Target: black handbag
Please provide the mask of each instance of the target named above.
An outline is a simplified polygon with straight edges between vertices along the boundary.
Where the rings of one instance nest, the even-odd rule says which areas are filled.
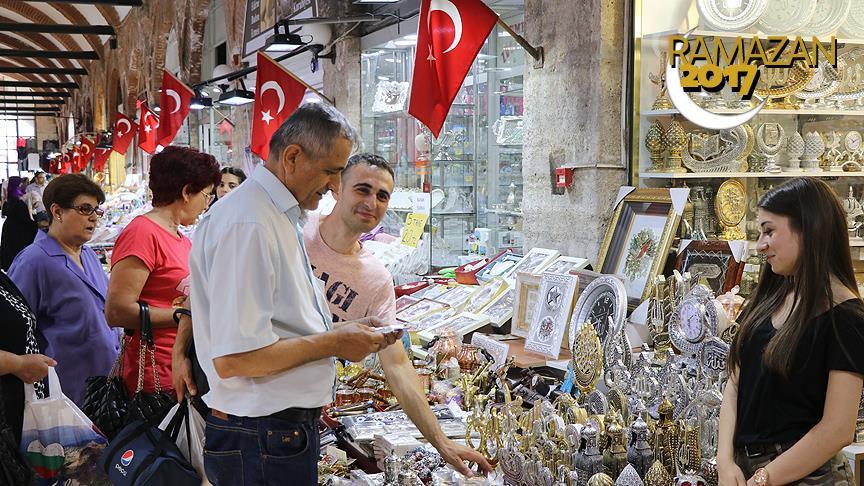
[[[125,424],[129,399],[122,375],[122,363],[126,340],[125,334],[121,339],[121,347],[120,352],[108,376],[94,376],[86,379],[86,388],[82,410],[108,439],[112,440]]]
[[[5,420],[6,415],[4,401],[0,398],[0,486],[16,486],[30,484],[32,477],[32,471],[24,460],[19,451],[19,446],[16,442],[14,434],[10,427]],[[3,397],[2,388],[0,385],[0,397]]]
[[[141,317],[138,378],[136,390],[128,404],[125,422],[127,424],[139,420],[156,427],[176,403],[174,396],[162,390],[155,360],[155,348],[148,304],[144,302],[139,302]],[[149,354],[154,377],[155,391],[152,393],[143,391],[144,380],[145,357]]]

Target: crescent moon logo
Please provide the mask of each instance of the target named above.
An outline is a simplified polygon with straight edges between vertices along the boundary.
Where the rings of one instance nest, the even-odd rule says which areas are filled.
[[[273,90],[276,92],[279,99],[279,105],[276,114],[279,114],[282,110],[284,106],[285,102],[284,92],[277,82],[272,80],[264,83],[262,86],[260,94],[262,100],[265,93],[269,90]]]
[[[90,152],[90,146],[82,143],[82,145],[81,150],[82,154],[89,154]]]
[[[179,95],[176,91],[171,89],[167,89],[165,93],[175,101],[175,105],[174,109],[169,113],[171,114],[175,113],[179,110],[181,103],[181,101]]]
[[[149,116],[155,119],[155,118],[152,113],[148,110],[144,112],[144,115],[143,120],[145,125],[149,125],[150,124],[147,120],[148,115]]]
[[[122,118],[117,121],[117,136],[120,138],[124,137],[124,136],[130,132],[131,132],[131,126],[130,121],[124,118]],[[120,128],[123,124],[127,127],[127,131],[121,131]]]
[[[714,113],[704,109],[696,104],[684,91],[680,82],[679,70],[677,64],[673,67],[670,63],[666,63],[666,84],[668,97],[680,113],[691,122],[704,128],[714,130],[726,130],[746,123],[759,113],[768,99],[762,99],[759,105],[743,113],[731,115],[723,115]]]
[[[457,7],[449,0],[431,0],[429,12],[427,18],[427,28],[431,37],[432,32],[431,27],[431,15],[433,11],[439,11],[443,12],[450,17],[454,25],[454,38],[451,45],[442,53],[449,52],[456,48],[461,40],[463,28],[461,16]]]

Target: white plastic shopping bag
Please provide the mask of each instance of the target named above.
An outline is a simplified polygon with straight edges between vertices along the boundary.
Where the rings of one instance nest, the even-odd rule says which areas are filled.
[[[33,385],[25,385],[25,403],[21,443],[20,448],[36,474],[36,485],[73,484],[102,485],[110,483],[99,467],[99,458],[107,444],[107,440],[98,430],[87,416],[69,399],[63,394],[58,377],[53,367],[48,372],[49,396],[43,399],[38,399]]]
[[[205,421],[191,404],[187,408],[188,412],[188,416],[181,427],[176,442],[177,447],[186,458],[192,465],[203,479],[202,484],[205,486],[210,485],[205,472],[203,459]],[[178,411],[180,404],[175,404],[167,414],[163,421],[158,425],[160,429],[165,430]],[[189,437],[187,439],[187,427],[185,422],[188,422]]]

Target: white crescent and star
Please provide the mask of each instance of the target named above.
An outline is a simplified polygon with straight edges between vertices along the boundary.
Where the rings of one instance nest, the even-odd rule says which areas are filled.
[[[90,152],[90,146],[86,144],[82,143],[81,148],[82,155],[83,154],[89,154]]]
[[[668,96],[677,110],[688,120],[706,129],[723,130],[734,128],[748,122],[762,109],[768,98],[763,99],[757,106],[743,113],[730,115],[716,114],[697,105],[684,91],[681,85],[678,64],[673,67],[670,63],[666,63],[666,86]],[[690,33],[684,36],[686,38]]]
[[[174,109],[169,113],[171,114],[176,113],[179,109],[181,105],[181,101],[179,95],[176,91],[171,89],[167,89],[165,93],[175,101],[175,105]]]
[[[151,124],[147,121],[147,117],[150,116],[154,118],[152,114],[149,110],[145,110],[143,118],[144,126],[144,131],[149,134],[149,133],[153,128],[149,125]]]
[[[445,54],[456,48],[461,40],[463,29],[462,21],[460,13],[457,7],[449,0],[430,0],[430,6],[427,18],[427,29],[430,36],[432,35],[431,22],[431,16],[433,11],[441,11],[450,17],[454,25],[454,37],[451,45],[441,54]],[[428,60],[435,60],[430,44]]]
[[[128,119],[122,118],[117,121],[117,136],[121,138],[123,137],[130,132],[131,132],[131,124]],[[124,123],[127,128],[127,130],[125,131],[121,131],[120,128]]]
[[[265,93],[269,90],[273,90],[276,92],[279,99],[279,106],[276,112],[277,115],[281,112],[284,107],[285,102],[285,98],[284,93],[280,85],[275,81],[270,80],[266,82],[262,85],[260,95],[262,100]]]

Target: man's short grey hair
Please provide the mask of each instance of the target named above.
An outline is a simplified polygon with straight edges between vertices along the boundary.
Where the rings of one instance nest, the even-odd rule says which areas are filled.
[[[296,110],[277,130],[272,136],[269,147],[270,157],[280,157],[284,150],[290,145],[295,144],[300,146],[310,158],[316,159],[324,156],[330,151],[337,138],[346,138],[352,145],[352,152],[360,148],[361,142],[358,132],[348,121],[343,114],[325,102],[311,103],[307,102],[299,106]]]

